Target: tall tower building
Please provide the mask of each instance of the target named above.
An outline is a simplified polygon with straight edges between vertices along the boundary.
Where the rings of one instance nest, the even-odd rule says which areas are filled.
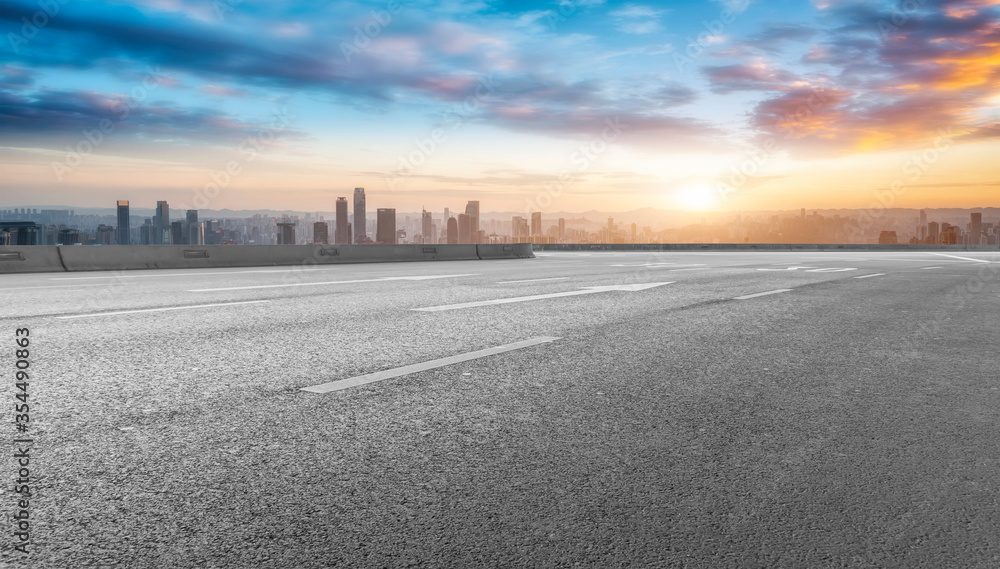
[[[314,233],[313,240],[315,244],[329,244],[328,227],[327,222],[322,221],[314,222]]]
[[[470,235],[472,240],[467,243],[478,243],[480,224],[480,203],[478,200],[468,201],[466,208],[466,214],[470,216]],[[460,226],[460,233],[461,231],[461,224]]]
[[[168,202],[164,201],[157,201],[156,212],[154,219],[155,231],[154,240],[154,244],[171,244],[171,226]]]
[[[558,218],[558,228],[557,239],[561,242],[565,240],[565,218]]]
[[[421,234],[423,238],[422,243],[435,243],[436,241],[433,234],[433,225],[432,214],[422,209],[421,224]]]
[[[348,219],[348,203],[345,197],[338,197],[336,201],[335,228],[335,244],[350,244],[351,240],[351,232]]]
[[[531,236],[542,236],[542,223],[541,212],[532,212],[531,217]]]
[[[446,240],[448,244],[458,244],[458,225],[457,220],[453,217],[447,217],[446,236]]]
[[[353,228],[355,237],[354,239],[355,243],[365,243],[367,238],[366,223],[366,199],[364,187],[357,187],[354,191],[354,217]]]
[[[377,208],[376,243],[383,244],[396,244],[396,212],[394,208]]]
[[[939,243],[939,224],[933,221],[928,223],[927,244],[935,244]]]
[[[468,244],[473,243],[471,230],[472,224],[472,216],[467,214],[459,214],[457,223],[458,229],[458,243],[463,244]]]
[[[978,212],[971,213],[971,217],[969,233],[969,244],[974,245],[978,245],[982,243],[982,213]]]
[[[129,201],[120,199],[117,203],[117,216],[116,243],[120,245],[130,245],[130,240]]]

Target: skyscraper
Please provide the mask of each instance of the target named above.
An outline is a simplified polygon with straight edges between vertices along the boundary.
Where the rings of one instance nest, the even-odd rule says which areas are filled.
[[[326,222],[321,221],[314,223],[314,244],[328,244],[329,241],[328,236],[328,227]]]
[[[969,239],[968,243],[972,245],[978,245],[982,243],[982,213],[978,212],[971,213],[971,217],[969,233]]]
[[[542,235],[542,223],[541,212],[532,212],[531,217],[531,236],[533,237]]]
[[[186,223],[187,234],[186,243],[192,245],[206,245],[206,224],[198,221],[194,221]]]
[[[378,208],[377,212],[376,243],[383,244],[396,244],[396,213],[394,208]]]
[[[295,234],[295,223],[287,220],[276,223],[277,229],[277,240],[279,245],[293,245],[296,243]]]
[[[117,203],[117,216],[116,243],[120,245],[130,245],[130,240],[129,201],[120,199]]]
[[[457,223],[458,229],[458,243],[463,244],[469,244],[474,243],[472,240],[472,234],[471,230],[472,224],[472,216],[467,214],[459,214]]]
[[[472,200],[467,203],[466,210],[466,214],[470,216],[470,236],[471,240],[467,243],[478,243],[480,220],[480,204],[478,200]],[[461,234],[461,219],[459,219],[459,224],[460,232]]]
[[[157,201],[156,212],[154,219],[154,227],[153,244],[171,244],[171,226],[168,202],[164,201]]]
[[[558,218],[558,229],[557,238],[560,243],[565,240],[565,218]]]
[[[348,218],[348,204],[345,197],[338,197],[336,201],[335,234],[335,244],[349,244],[351,241],[351,235]]]
[[[432,214],[422,209],[421,226],[421,234],[423,238],[422,243],[435,243],[436,241],[433,234],[433,225]]]
[[[446,236],[446,240],[448,244],[458,244],[458,225],[457,220],[453,217],[447,217]]]
[[[355,243],[365,243],[367,239],[366,222],[366,199],[364,187],[357,187],[354,191],[354,217],[353,228],[355,237],[354,239]]]
[[[939,241],[939,224],[933,221],[928,223],[927,244],[937,244]]]

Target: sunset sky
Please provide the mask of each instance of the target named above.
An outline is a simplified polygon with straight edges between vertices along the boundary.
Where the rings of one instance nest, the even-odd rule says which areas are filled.
[[[120,198],[146,208],[165,198],[175,208],[333,210],[334,199],[364,185],[370,206],[405,210],[462,208],[468,199],[480,199],[483,211],[621,211],[643,207],[717,211],[839,207],[960,207],[997,206],[1000,184],[1000,0],[879,2],[726,0],[721,2],[503,1],[281,2],[240,0],[148,0],[117,2],[3,0],[0,11],[0,206],[35,205],[110,207]]]

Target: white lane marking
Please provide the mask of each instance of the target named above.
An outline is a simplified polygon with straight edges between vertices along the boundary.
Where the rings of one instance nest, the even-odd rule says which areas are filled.
[[[790,291],[792,289],[779,289],[775,290],[747,295],[742,296],[734,297],[735,300],[744,300],[774,294],[786,292]]]
[[[614,267],[664,267],[673,266],[684,267],[705,266],[705,264],[694,264],[666,262],[657,262],[653,263],[620,264],[614,264],[608,265]]]
[[[686,268],[668,269],[668,272],[684,271],[695,270],[707,270],[711,268],[712,267],[689,267],[691,268]]]
[[[157,308],[98,313],[63,316],[56,316],[57,319],[68,319],[94,317],[109,316],[139,313],[156,312],[216,307],[263,303],[271,302],[268,300],[255,300],[253,301],[244,301],[184,306]]]
[[[5,290],[4,292],[28,292],[36,290],[67,288],[76,288],[100,286],[109,286],[105,283],[94,283],[92,284],[84,284],[62,285],[42,286],[20,287],[12,287]]]
[[[341,281],[329,281],[297,283],[290,283],[271,285],[259,285],[235,287],[212,288],[202,289],[190,289],[185,292],[206,292],[225,291],[248,290],[313,286],[378,282],[398,281],[402,280],[417,281],[468,276],[475,276],[475,274],[458,274],[454,275],[415,276],[403,277],[387,277],[372,279],[365,279]]]
[[[841,272],[857,270],[857,268],[817,268],[819,269],[813,269],[805,272]]]
[[[931,254],[948,257],[965,260],[984,263],[990,263],[990,261],[988,260],[979,259],[947,254],[941,253],[931,253]]]
[[[50,280],[84,280],[107,279],[130,278],[157,278],[161,277],[198,276],[223,275],[259,273],[287,273],[291,270],[252,270],[238,271],[216,272],[203,272],[195,270],[191,270],[183,273],[160,273],[153,269],[148,270],[140,269],[144,273],[140,274],[117,274],[105,276],[69,277],[56,277],[48,279]]]
[[[756,270],[761,271],[794,271],[800,269],[812,269],[816,267],[804,266],[790,266],[788,267],[779,269],[759,268]]]
[[[302,391],[321,394],[345,389],[362,385],[451,365],[458,363],[559,340],[559,337],[539,337],[495,347],[396,368],[303,388]]]
[[[868,274],[854,277],[852,278],[859,279],[867,278],[871,277],[882,276],[886,274],[887,273],[877,273],[873,274]]]
[[[570,277],[553,277],[551,278],[544,278],[524,280],[506,281],[499,281],[495,284],[505,284],[526,283],[547,281],[566,280]]]
[[[410,309],[415,311],[434,312],[512,303],[572,296],[612,291],[628,291],[633,292],[674,283],[673,282],[645,283],[626,285],[618,285],[587,287],[579,290],[519,297],[505,298],[483,301],[478,301],[447,305]]]
[[[923,267],[920,269],[924,270],[931,269],[935,269],[944,268],[941,266],[931,266],[927,267]]]

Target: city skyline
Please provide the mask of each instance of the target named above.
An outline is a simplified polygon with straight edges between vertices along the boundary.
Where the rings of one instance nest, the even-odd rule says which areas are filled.
[[[913,208],[988,207],[1000,188],[992,162],[1000,147],[997,2],[989,0],[932,0],[914,7],[881,1],[634,3],[583,1],[529,6],[512,3],[269,4],[144,0],[126,6],[108,2],[59,5],[58,13],[46,15],[39,4],[17,0],[0,12],[0,29],[7,42],[1,73],[0,203],[64,204],[75,200],[88,208],[127,197],[133,204],[165,200],[181,209],[273,208],[276,194],[288,207],[309,210],[361,185],[388,197],[397,211],[440,210],[472,195],[500,210],[544,212],[652,208],[697,212],[809,208],[869,208],[874,202]]]

